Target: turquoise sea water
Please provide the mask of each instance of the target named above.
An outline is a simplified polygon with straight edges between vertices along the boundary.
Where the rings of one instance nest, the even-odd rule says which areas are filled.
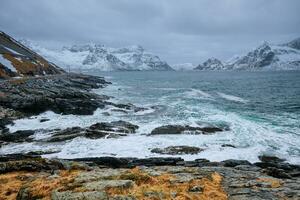
[[[114,97],[112,101],[123,103],[132,103],[138,106],[151,108],[147,111],[136,113],[117,113],[110,116],[104,116],[102,111],[98,111],[92,116],[83,117],[73,116],[63,116],[48,112],[34,118],[17,121],[11,129],[26,129],[28,123],[37,127],[57,128],[69,126],[73,124],[84,126],[101,121],[111,121],[120,119],[134,123],[140,126],[137,134],[117,139],[104,139],[92,140],[83,138],[75,139],[63,145],[44,145],[32,143],[12,146],[1,149],[5,153],[14,151],[26,151],[30,149],[51,148],[58,148],[62,152],[50,156],[67,157],[101,156],[105,155],[142,157],[159,156],[150,152],[151,148],[175,145],[184,145],[197,146],[205,150],[199,154],[182,156],[186,159],[207,158],[211,160],[238,159],[246,159],[252,161],[257,161],[257,156],[263,154],[272,154],[286,158],[289,162],[300,163],[300,72],[291,71],[287,72],[103,72],[89,71],[90,74],[107,77],[105,78],[113,83],[106,88],[94,90],[96,93],[109,95]],[[211,135],[183,135],[145,136],[155,127],[168,124],[180,124],[195,125],[203,123],[209,123],[221,126],[227,126],[231,130]],[[50,121],[39,124],[38,120],[43,117],[49,117]],[[231,144],[237,148],[222,147],[222,144]]]

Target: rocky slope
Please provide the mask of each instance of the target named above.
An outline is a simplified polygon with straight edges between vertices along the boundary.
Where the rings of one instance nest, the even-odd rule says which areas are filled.
[[[84,69],[95,69],[103,71],[112,71],[135,70],[159,70],[157,71],[173,70],[168,64],[167,62],[163,61],[157,56],[151,53],[147,52],[140,46],[133,46],[121,48],[113,48],[107,47],[103,45],[98,44],[76,45],[69,47],[65,47],[60,50],[52,50],[44,48],[27,40],[21,40],[22,43],[27,45],[34,50],[53,62],[67,69],[71,68]]]
[[[28,76],[41,75],[58,74],[63,73],[63,70],[58,67],[52,63],[48,62],[48,61],[38,54],[34,52],[11,37],[3,32],[0,31],[0,78],[4,78],[20,76]]]
[[[236,57],[226,62],[222,62],[216,59],[208,59],[207,61],[195,68],[195,70],[300,70],[300,38],[299,38],[285,44],[273,45],[266,42],[261,45],[255,49],[244,55]]]

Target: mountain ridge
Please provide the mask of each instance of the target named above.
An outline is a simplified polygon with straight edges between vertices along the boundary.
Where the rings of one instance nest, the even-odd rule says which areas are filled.
[[[70,68],[74,69],[78,68],[87,69],[98,69],[104,71],[137,71],[144,70],[153,71],[151,70],[166,71],[173,70],[167,62],[163,61],[157,56],[149,52],[146,52],[142,46],[138,45],[134,45],[126,47],[117,48],[107,47],[105,45],[93,43],[80,45],[75,45],[68,47],[64,47],[61,49],[56,51],[47,49],[39,46],[27,40],[22,40],[21,42],[27,45],[47,58],[65,68]]]
[[[0,78],[7,78],[21,76],[32,76],[41,75],[39,76],[47,75],[64,73],[64,71],[60,68],[54,64],[50,62],[43,57],[26,46],[17,41],[13,38],[4,32],[0,31]]]

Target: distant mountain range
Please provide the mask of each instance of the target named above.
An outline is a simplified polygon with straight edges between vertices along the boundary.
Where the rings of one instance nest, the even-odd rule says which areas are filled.
[[[146,51],[140,46],[132,46],[120,48],[113,48],[98,44],[74,45],[70,47],[64,47],[59,50],[53,50],[42,47],[28,40],[20,40],[19,42],[2,32],[0,32],[0,77],[8,77],[28,75],[43,75],[59,73],[63,71],[59,66],[65,69],[97,69],[103,71],[139,71],[146,70],[150,71],[187,70],[251,70],[300,70],[300,38],[284,44],[275,45],[265,42],[260,46],[244,55],[234,57],[228,61],[224,62],[215,58],[210,58],[197,66],[190,63],[176,64],[171,66],[166,62],[161,60],[158,56]]]
[[[26,40],[20,40],[20,42],[34,50],[53,62],[62,67],[66,69],[79,69],[77,68],[86,69],[97,69],[103,71],[125,71],[138,70],[158,70],[160,71],[173,70],[168,64],[167,62],[163,61],[157,56],[151,53],[145,51],[143,47],[139,46],[132,46],[120,48],[113,48],[104,46],[100,44],[96,44],[74,45],[70,47],[64,47],[60,50],[52,50],[44,48],[30,41]]]
[[[266,42],[261,45],[255,49],[251,51],[245,55],[235,57],[229,61],[223,62],[215,58],[211,58],[196,67],[195,70],[300,70],[300,38],[284,44],[276,45],[272,45]]]
[[[44,58],[35,52],[31,50],[0,30],[0,78],[5,78],[21,76],[35,76],[39,75],[40,76],[52,74],[56,74],[63,73],[63,70],[58,67],[54,64],[48,61]]]

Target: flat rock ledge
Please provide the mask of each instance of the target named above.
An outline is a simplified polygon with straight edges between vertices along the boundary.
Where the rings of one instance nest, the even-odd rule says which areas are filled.
[[[202,127],[197,127],[186,125],[166,125],[155,128],[151,131],[150,135],[172,134],[181,134],[185,133],[194,134],[212,134],[218,132],[224,131],[227,129],[223,129],[219,127],[211,125],[207,125]]]
[[[213,162],[203,159],[192,161],[185,161],[179,158],[149,158],[145,159],[104,157],[96,158],[86,158],[71,160],[49,160],[36,156],[13,154],[0,156],[0,199],[17,199],[21,200],[38,199],[51,199],[55,200],[68,199],[98,199],[110,200],[146,199],[225,199],[260,199],[300,199],[300,189],[299,166],[289,164],[264,155],[263,161],[252,164],[246,161],[236,160],[229,160],[221,162]],[[286,173],[289,177],[274,177],[275,174],[267,174],[270,167]]]
[[[168,146],[170,147],[162,148],[155,148],[150,151],[153,153],[160,154],[175,155],[192,154],[197,154],[204,150],[205,149],[197,148],[199,147],[185,146]]]

